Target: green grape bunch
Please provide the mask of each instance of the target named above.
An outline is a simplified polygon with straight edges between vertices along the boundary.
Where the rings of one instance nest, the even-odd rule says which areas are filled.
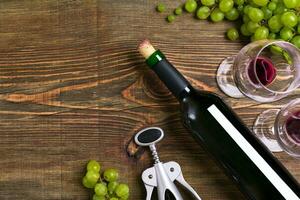
[[[129,199],[130,190],[128,185],[124,183],[119,183],[118,181],[119,177],[119,173],[118,170],[111,168],[107,169],[104,171],[102,177],[100,171],[101,170],[101,166],[98,162],[94,160],[90,160],[87,164],[86,169],[87,170],[85,175],[82,179],[82,185],[87,188],[92,189],[93,189],[94,194],[93,195],[92,200],[125,200]]]
[[[240,22],[235,24],[235,27],[229,28],[226,33],[227,38],[233,41],[239,39],[241,36],[252,41],[267,39],[276,39],[288,41],[292,43],[300,49],[300,0],[186,0],[184,4],[174,9],[166,18],[168,22],[174,22],[179,15],[182,15],[183,11],[194,14],[195,17],[200,20],[209,20],[216,23],[226,20]],[[157,11],[161,12],[165,12],[168,10],[162,1],[157,6]]]

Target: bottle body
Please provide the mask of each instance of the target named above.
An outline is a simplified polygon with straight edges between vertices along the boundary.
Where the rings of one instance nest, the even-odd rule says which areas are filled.
[[[249,199],[262,200],[274,199],[278,200],[285,199],[299,199],[299,186],[297,182],[277,160],[255,137],[243,123],[239,119],[236,115],[219,97],[211,93],[202,91],[198,91],[191,88],[189,94],[184,96],[180,102],[184,125],[189,129],[193,136],[215,159],[224,170],[227,175],[231,177],[234,182],[236,182],[240,189]]]

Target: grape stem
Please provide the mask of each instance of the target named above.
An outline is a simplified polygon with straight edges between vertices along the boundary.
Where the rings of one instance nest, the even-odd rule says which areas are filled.
[[[210,8],[210,15],[213,11],[217,6],[218,5],[216,5],[215,4],[212,8],[211,10]]]

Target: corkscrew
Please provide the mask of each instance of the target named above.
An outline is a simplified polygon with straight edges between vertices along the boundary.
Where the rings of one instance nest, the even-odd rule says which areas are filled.
[[[150,127],[142,130],[138,132],[135,136],[135,141],[138,145],[143,146],[149,146],[150,150],[151,150],[154,162],[154,166],[145,170],[142,174],[142,179],[144,183],[147,193],[146,200],[151,200],[152,193],[156,186],[158,194],[158,199],[161,200],[171,199],[174,200],[183,200],[183,198],[174,182],[175,180],[179,183],[189,191],[197,200],[202,200],[197,193],[185,180],[182,173],[180,165],[176,162],[172,161],[165,163],[161,162],[159,158],[158,153],[156,149],[155,144],[162,140],[164,136],[164,133],[162,129],[157,127]]]

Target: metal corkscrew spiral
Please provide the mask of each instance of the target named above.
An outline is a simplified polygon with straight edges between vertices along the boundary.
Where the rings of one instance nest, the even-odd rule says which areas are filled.
[[[149,147],[152,153],[153,159],[155,163],[159,163],[160,162],[159,158],[158,153],[154,144],[152,145],[149,146]]]

